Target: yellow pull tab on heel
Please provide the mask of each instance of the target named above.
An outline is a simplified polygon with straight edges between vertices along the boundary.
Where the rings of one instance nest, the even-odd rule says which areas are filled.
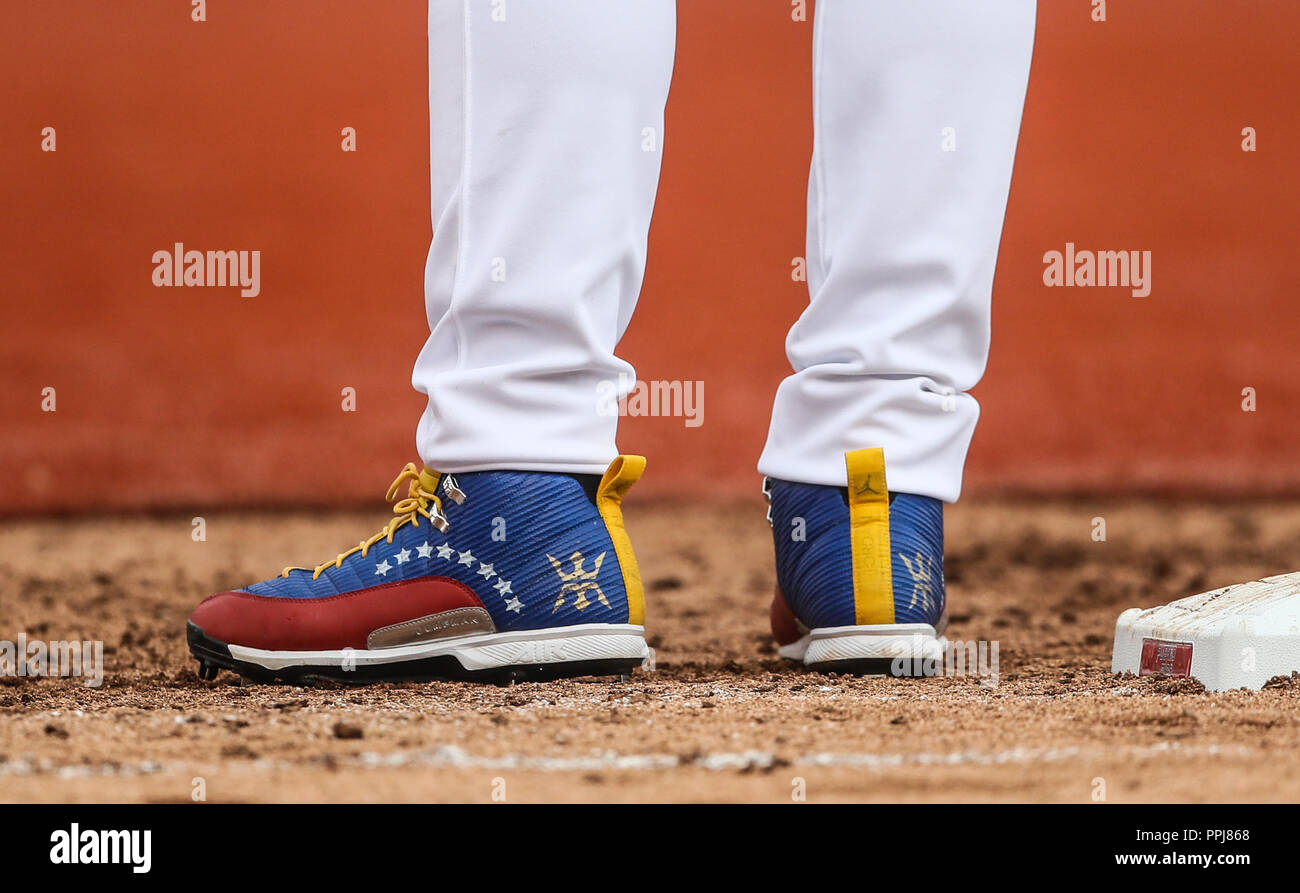
[[[885,474],[883,450],[878,447],[849,452],[845,454],[847,472],[855,617],[857,625],[891,624],[895,622],[889,523],[889,497]]]
[[[643,626],[645,617],[645,608],[643,584],[630,539],[625,529],[621,509],[621,501],[629,489],[641,478],[647,463],[644,457],[632,455],[621,455],[610,464],[598,487],[596,501],[598,511],[605,523],[623,574],[629,614],[627,623]]]

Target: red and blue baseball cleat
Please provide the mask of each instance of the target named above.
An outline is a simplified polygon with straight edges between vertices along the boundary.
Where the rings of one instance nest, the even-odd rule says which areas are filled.
[[[377,534],[315,569],[288,568],[272,580],[211,596],[197,607],[187,626],[189,647],[205,680],[224,667],[254,680],[300,682],[324,679],[347,682],[441,679],[494,681],[541,680],[573,676],[627,674],[649,657],[644,635],[644,597],[639,572],[622,520],[621,499],[645,468],[644,458],[624,455],[613,462],[604,476],[502,471],[444,474],[407,465],[387,493],[391,503],[406,483],[408,494],[394,503],[395,517]]]
[[[826,672],[927,676],[943,658],[945,643],[941,636],[947,622],[943,568],[942,502],[934,498],[887,491],[882,450],[866,449],[846,454],[849,487],[822,486],[767,479],[764,484],[774,536],[778,583],[771,611],[771,626],[782,656]]]

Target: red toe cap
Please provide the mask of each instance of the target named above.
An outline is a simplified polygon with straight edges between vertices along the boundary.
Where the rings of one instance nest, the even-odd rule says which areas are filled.
[[[209,637],[223,643],[261,649],[288,651],[366,649],[368,634],[379,628],[459,608],[484,606],[468,586],[446,577],[425,577],[395,582],[339,595],[319,598],[266,597],[240,591],[221,592],[206,599],[195,610],[190,620]]]

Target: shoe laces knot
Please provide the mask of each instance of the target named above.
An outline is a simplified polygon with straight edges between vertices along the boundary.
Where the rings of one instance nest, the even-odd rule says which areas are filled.
[[[414,463],[407,463],[390,486],[385,500],[393,504],[394,517],[379,531],[353,548],[338,554],[335,559],[316,566],[312,572],[312,580],[317,579],[328,568],[341,566],[344,560],[356,552],[365,556],[370,548],[381,540],[391,544],[397,531],[406,524],[419,527],[421,517],[427,518],[434,527],[444,533],[451,527],[443,510],[442,502],[436,492],[440,480],[447,494],[459,504],[464,502],[465,496],[451,477],[432,472],[423,475]],[[293,570],[309,570],[304,567],[285,567],[280,575],[286,579]],[[406,497],[397,498],[403,483],[408,483]]]

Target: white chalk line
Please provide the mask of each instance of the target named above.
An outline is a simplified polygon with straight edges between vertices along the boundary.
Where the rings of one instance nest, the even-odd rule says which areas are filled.
[[[399,769],[406,768],[508,771],[565,772],[621,771],[652,772],[684,768],[700,768],[711,771],[747,771],[783,768],[845,768],[877,772],[913,766],[947,767],[1017,765],[1092,760],[1128,760],[1159,757],[1250,756],[1257,752],[1245,746],[1186,746],[1172,742],[1136,747],[1100,748],[1017,748],[992,752],[968,750],[951,752],[859,753],[816,752],[790,757],[759,750],[708,753],[688,756],[668,754],[621,754],[610,750],[575,756],[542,756],[511,754],[490,757],[471,754],[452,744],[428,750],[315,757],[303,760],[257,759],[247,761],[227,760],[221,763],[219,772],[281,772],[308,769]],[[132,777],[199,772],[200,763],[169,763],[150,761],[59,765],[47,759],[28,757],[0,762],[0,776],[51,775],[60,778]]]

